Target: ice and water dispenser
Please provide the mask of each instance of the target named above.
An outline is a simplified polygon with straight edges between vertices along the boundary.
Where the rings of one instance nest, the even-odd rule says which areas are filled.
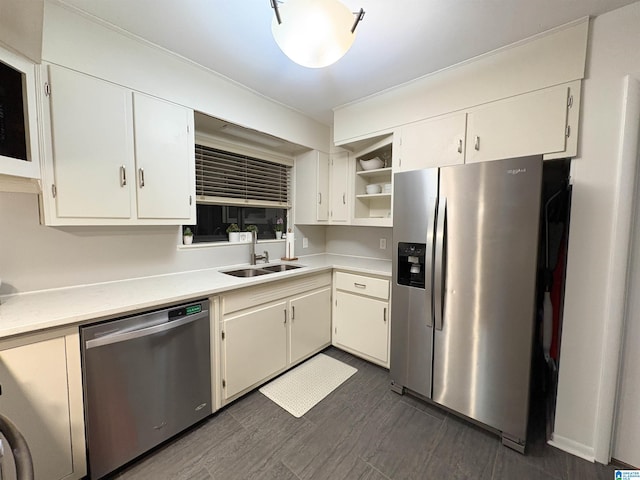
[[[426,244],[420,243],[412,243],[398,242],[398,271],[397,284],[425,289],[425,264]]]

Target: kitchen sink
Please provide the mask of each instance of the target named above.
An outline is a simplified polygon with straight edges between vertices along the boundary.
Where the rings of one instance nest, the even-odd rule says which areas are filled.
[[[273,273],[286,271],[294,269],[301,268],[301,266],[284,264],[279,264],[277,265],[273,265],[261,267],[250,267],[229,271],[222,272],[222,273],[233,276],[238,277],[251,277],[263,275]]]
[[[231,271],[221,272],[229,275],[239,277],[251,277],[268,274],[273,272],[268,270],[253,268],[245,268]]]
[[[262,267],[260,269],[267,270],[270,272],[279,272],[286,271],[294,269],[301,268],[302,267],[297,265],[283,264],[277,264],[279,265],[274,265]]]

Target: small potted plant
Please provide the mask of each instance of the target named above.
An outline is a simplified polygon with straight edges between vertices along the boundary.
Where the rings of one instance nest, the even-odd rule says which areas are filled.
[[[193,240],[193,233],[190,227],[185,227],[183,231],[183,243],[184,245],[188,245],[192,244]]]
[[[246,227],[246,231],[252,233],[252,234],[257,241],[258,230],[259,230],[257,226],[252,224],[253,225],[249,225]]]
[[[239,242],[240,240],[240,229],[238,225],[239,224],[233,223],[227,227],[226,232],[228,233],[229,237],[229,242]]]
[[[283,220],[280,216],[276,221],[274,229],[276,237],[276,239],[281,239],[284,228],[284,224]]]

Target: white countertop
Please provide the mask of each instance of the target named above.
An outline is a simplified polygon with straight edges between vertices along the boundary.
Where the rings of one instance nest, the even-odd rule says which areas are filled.
[[[107,318],[164,305],[213,295],[238,288],[270,282],[335,268],[360,273],[391,277],[391,261],[367,258],[328,254],[300,256],[298,261],[288,263],[303,265],[300,269],[247,278],[237,278],[221,272],[250,265],[234,265],[208,269],[64,288],[25,293],[5,296],[0,299],[0,338],[32,332],[50,328],[77,324],[103,318]]]

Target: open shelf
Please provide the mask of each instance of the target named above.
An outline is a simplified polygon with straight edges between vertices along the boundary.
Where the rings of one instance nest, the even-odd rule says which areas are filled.
[[[393,137],[388,136],[379,140],[358,152],[354,152],[354,165],[355,172],[353,190],[355,200],[353,208],[353,223],[359,225],[391,226],[392,192],[372,194],[365,193],[367,186],[375,184],[391,184],[393,179],[392,159]],[[369,160],[376,157],[380,158],[383,162],[383,168],[368,170],[363,170],[358,160]]]
[[[370,177],[385,176],[391,176],[392,170],[390,166],[385,168],[376,169],[370,170],[361,170],[356,172],[356,174],[364,178]]]
[[[362,199],[383,198],[389,198],[391,197],[391,193],[380,193],[378,194],[360,194],[356,195],[356,198]]]

